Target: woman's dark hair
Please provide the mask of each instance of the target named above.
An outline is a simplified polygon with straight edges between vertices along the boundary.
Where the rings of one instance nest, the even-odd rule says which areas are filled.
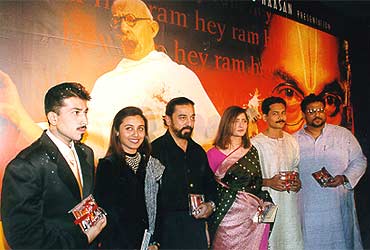
[[[118,136],[120,126],[125,118],[131,116],[140,116],[144,120],[145,130],[145,137],[143,142],[138,149],[138,150],[144,157],[145,162],[147,162],[149,158],[151,151],[151,145],[149,141],[148,134],[148,122],[141,109],[133,106],[129,106],[122,109],[115,115],[112,126],[111,130],[110,135],[109,147],[106,154],[106,158],[108,156],[115,155],[120,157],[124,157],[125,153],[122,147],[120,140],[119,135]]]
[[[248,118],[246,112],[246,110],[241,107],[237,106],[229,106],[224,112],[221,118],[220,124],[219,125],[217,134],[214,145],[222,149],[226,149],[227,146],[231,143],[230,138],[232,134],[233,126],[234,123],[238,115],[242,114],[246,114],[245,115],[248,121]],[[250,141],[248,136],[248,132],[246,132],[246,133],[242,138],[242,143],[244,148],[248,148],[250,145]]]

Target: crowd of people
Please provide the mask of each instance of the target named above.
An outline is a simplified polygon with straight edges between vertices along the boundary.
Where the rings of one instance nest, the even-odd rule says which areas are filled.
[[[95,176],[94,165],[94,154],[91,148],[80,142],[87,129],[87,105],[90,95],[80,83],[67,82],[52,87],[45,96],[45,111],[49,127],[38,140],[18,154],[6,168],[1,199],[1,213],[5,235],[10,247],[14,249],[35,248],[59,248],[140,249],[147,238],[148,249],[362,249],[353,195],[353,190],[366,169],[366,160],[356,139],[346,128],[326,123],[325,102],[322,97],[312,94],[302,99],[301,108],[307,125],[293,136],[283,131],[286,118],[286,102],[280,97],[269,97],[262,101],[263,120],[269,125],[266,130],[250,139],[247,131],[249,119],[246,110],[238,106],[232,106],[226,109],[222,115],[214,145],[207,153],[191,137],[196,117],[193,101],[185,97],[175,97],[167,104],[163,121],[168,131],[150,144],[148,137],[148,121],[140,108],[131,106],[125,107],[116,114],[112,124],[107,152],[99,161]],[[68,210],[93,193],[97,202],[108,213],[86,230],[79,230]],[[332,175],[323,186],[313,178],[312,173],[324,168]],[[264,221],[273,203],[277,209],[276,215],[269,221]]]
[[[229,106],[220,117],[194,73],[182,66],[176,64],[164,55],[154,50],[153,37],[158,33],[158,27],[144,3],[136,0],[130,1],[115,1],[112,8],[115,23],[125,35],[122,41],[125,57],[116,69],[99,78],[92,92],[93,104],[87,109],[87,103],[92,97],[80,83],[67,82],[51,87],[44,97],[44,109],[49,126],[34,143],[20,152],[7,166],[4,174],[1,198],[1,217],[7,242],[12,249],[88,249],[242,249],[362,249],[361,240],[354,201],[354,189],[366,170],[367,161],[356,138],[345,128],[327,123],[327,103],[323,94],[306,94],[300,104],[300,116],[305,122],[305,126],[292,135],[285,132],[289,106],[282,97],[272,96],[262,100],[262,119],[268,128],[251,139],[248,135],[248,124],[255,121],[243,107]],[[193,85],[173,89],[160,98],[140,99],[134,95],[155,90],[149,80],[155,78],[166,83],[165,73],[169,66],[192,79]],[[69,211],[91,194],[95,197],[96,203],[106,211],[99,220],[83,231],[74,223],[75,219]],[[121,99],[114,84],[129,82],[127,86],[142,86],[142,90],[132,94],[132,99]],[[212,146],[207,152],[192,136],[198,125],[198,133],[206,135],[202,144],[209,142],[207,131],[217,130]],[[87,142],[102,141],[96,168],[93,149],[80,141],[88,130]],[[156,135],[156,139],[150,142],[149,129],[151,125],[165,128],[162,135]],[[325,180],[315,179],[312,174],[324,169],[331,175]],[[145,76],[141,85],[134,80],[149,68],[153,71]],[[134,27],[149,35],[131,34],[128,30]],[[139,67],[129,73],[121,70],[132,66]],[[199,118],[195,111],[195,106],[201,110]],[[112,124],[108,134],[107,122]],[[34,127],[32,135],[40,131]],[[145,108],[138,108],[142,102]]]

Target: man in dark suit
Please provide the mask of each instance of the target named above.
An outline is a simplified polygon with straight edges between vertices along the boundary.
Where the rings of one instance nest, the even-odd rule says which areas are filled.
[[[79,142],[86,130],[87,120],[87,102],[90,98],[89,94],[81,84],[75,83],[62,83],[51,88],[47,93],[44,100],[45,110],[49,125],[49,129],[43,132],[40,138],[17,155],[7,166],[3,180],[3,187],[1,201],[1,212],[4,230],[7,241],[12,249],[43,249],[48,248],[67,249],[80,249],[87,248],[94,239],[106,225],[105,217],[87,231],[83,232],[78,225],[74,225],[74,217],[69,211],[84,198],[93,192],[94,180],[94,158],[93,151],[87,146]]]

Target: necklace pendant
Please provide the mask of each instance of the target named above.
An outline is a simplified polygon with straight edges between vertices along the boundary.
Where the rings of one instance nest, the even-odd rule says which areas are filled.
[[[137,171],[141,160],[141,156],[139,152],[135,152],[137,153],[133,156],[127,155],[125,155],[125,160],[126,164],[134,171],[135,175]]]

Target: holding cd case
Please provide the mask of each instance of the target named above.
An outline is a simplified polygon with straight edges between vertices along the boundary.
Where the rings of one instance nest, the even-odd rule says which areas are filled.
[[[281,171],[279,172],[280,178],[280,180],[284,180],[285,182],[286,191],[289,193],[291,189],[291,187],[294,181],[296,181],[298,178],[298,172],[294,171]]]
[[[322,169],[313,173],[312,174],[313,178],[319,183],[321,187],[326,187],[329,182],[333,181],[333,176],[329,173],[325,167],[322,167]]]
[[[86,231],[93,226],[106,215],[107,215],[105,211],[97,205],[96,201],[95,200],[91,194],[79,203],[72,209],[68,212],[73,214],[75,218],[74,224],[75,222],[75,224],[80,226],[83,231]]]
[[[275,220],[276,215],[278,208],[278,206],[270,202],[264,202],[262,206],[258,206],[257,211],[252,220],[255,223],[273,223]]]
[[[198,209],[199,205],[203,203],[204,201],[204,195],[202,194],[190,194],[188,195],[189,201],[189,214],[191,215],[195,215],[199,214],[200,211]]]

